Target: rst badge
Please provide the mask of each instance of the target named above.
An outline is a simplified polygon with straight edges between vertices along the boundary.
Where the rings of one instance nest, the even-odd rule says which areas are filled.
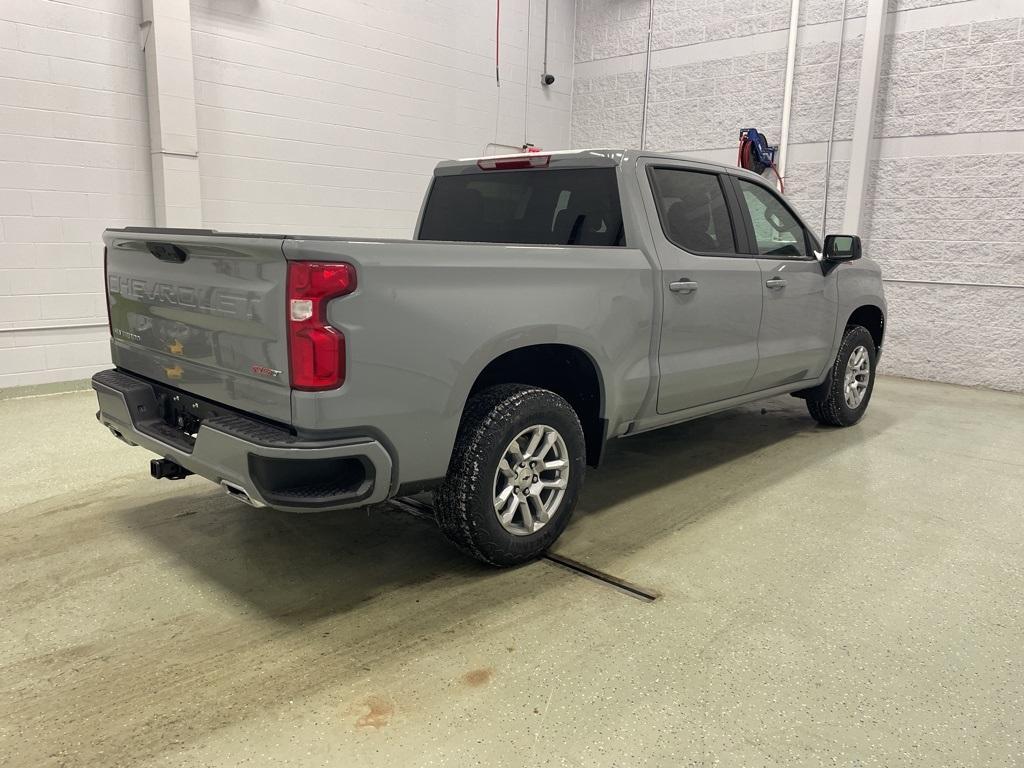
[[[251,372],[257,375],[275,378],[281,374],[281,371],[266,366],[253,364],[251,367]]]

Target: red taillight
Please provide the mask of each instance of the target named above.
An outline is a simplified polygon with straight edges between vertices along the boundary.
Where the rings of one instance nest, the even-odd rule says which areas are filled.
[[[291,388],[303,390],[323,390],[338,388],[344,383],[346,371],[345,358],[345,338],[341,332],[327,324],[326,307],[330,299],[350,293],[356,289],[356,270],[349,264],[292,261],[288,263],[287,312],[290,375]]]
[[[478,166],[481,170],[489,170],[522,169],[544,167],[548,167],[550,160],[550,155],[543,155],[532,154],[524,156],[510,156],[502,158],[487,158],[476,161]]]
[[[113,336],[111,305],[111,297],[109,291],[108,255],[108,250],[105,245],[103,253],[103,295],[104,295],[108,321],[108,330],[111,337]]]

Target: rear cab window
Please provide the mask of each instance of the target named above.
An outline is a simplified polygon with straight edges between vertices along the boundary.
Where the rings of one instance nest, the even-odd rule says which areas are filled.
[[[495,170],[435,176],[421,218],[418,240],[553,245],[625,246],[625,242],[621,207],[615,168],[545,168],[514,170]]]

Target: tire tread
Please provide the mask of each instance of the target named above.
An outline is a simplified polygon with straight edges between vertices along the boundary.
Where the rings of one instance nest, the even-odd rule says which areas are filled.
[[[806,404],[809,414],[817,421],[826,426],[847,427],[857,423],[866,409],[873,390],[876,356],[872,337],[867,329],[858,325],[848,325],[845,330],[843,338],[829,375],[831,384],[825,397],[818,399],[807,399]],[[856,411],[850,409],[845,405],[843,389],[845,366],[854,346],[858,342],[868,347],[871,363],[870,384],[864,399]]]
[[[527,407],[554,409],[571,416],[582,440],[582,430],[575,412],[564,399],[549,390],[517,384],[504,384],[487,389],[472,397],[467,404],[457,436],[447,475],[435,495],[435,511],[439,527],[458,548],[471,557],[494,566],[508,566],[531,558],[511,550],[501,541],[492,536],[482,524],[478,514],[488,514],[492,510],[474,511],[474,497],[482,481],[490,484],[490,472],[484,454],[504,425],[509,423]],[[551,543],[568,523],[572,507],[560,509],[555,518],[538,533],[550,530],[544,540]],[[578,472],[582,470],[582,458],[573,469]]]

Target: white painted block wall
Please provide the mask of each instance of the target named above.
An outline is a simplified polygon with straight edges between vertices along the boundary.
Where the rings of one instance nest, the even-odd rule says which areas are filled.
[[[39,0],[0,3],[0,387],[84,378],[108,358],[106,318],[102,295],[102,247],[99,236],[104,227],[148,223],[152,215],[144,71],[138,41],[138,7],[132,0],[75,0],[59,3]]]
[[[215,228],[409,238],[433,166],[441,158],[472,156],[493,150],[493,141],[518,147],[527,141],[549,149],[569,146],[573,19],[573,0],[555,0],[550,4],[549,67],[558,76],[552,88],[541,88],[544,2],[519,0],[502,2],[500,116],[495,75],[495,3],[470,0],[412,3],[401,0],[373,3],[302,0],[253,4],[244,0],[197,0],[192,6],[201,183],[205,224]],[[534,6],[530,29],[530,70],[527,78],[527,5]]]
[[[890,0],[890,25],[876,124],[878,160],[874,163],[864,229],[867,252],[883,264],[891,315],[882,367],[889,373],[963,384],[1024,391],[1024,259],[1024,25],[1022,0]],[[654,0],[653,51],[648,113],[648,147],[735,162],[738,129],[753,125],[779,140],[790,0],[757,3],[757,13],[739,12],[736,4],[703,0]],[[573,146],[637,146],[643,97],[648,0],[578,0]],[[801,14],[787,182],[787,193],[815,226],[822,229],[825,157],[835,85],[842,0],[803,0]],[[827,231],[835,231],[842,218],[866,2],[849,0],[840,76]]]
[[[193,0],[191,10],[203,225],[215,228],[408,237],[431,166],[438,158],[480,154],[490,141],[516,145],[528,140],[544,147],[638,144],[647,0],[555,0],[551,2],[550,70],[559,78],[550,90],[539,87],[543,2],[535,0],[529,32],[530,72],[526,72],[528,0],[503,1],[501,111],[493,77],[494,3],[477,0],[356,2],[352,0]],[[894,27],[879,118],[879,147],[868,230],[870,252],[885,265],[893,314],[885,364],[892,373],[1018,390],[1024,359],[1024,292],[1021,285],[1024,187],[1024,42],[1019,0],[893,0]],[[20,0],[0,4],[0,387],[82,378],[108,363],[99,236],[104,226],[153,223],[153,208],[139,0]],[[752,124],[778,135],[788,1],[758,3],[758,14],[736,14],[735,4],[697,0],[656,0],[649,143],[653,148],[682,149],[732,161],[737,127]],[[795,97],[789,192],[814,221],[820,219],[824,150],[838,40],[838,0],[804,0]],[[830,222],[842,213],[853,81],[857,73],[864,1],[849,0],[829,211]],[[576,85],[570,132],[569,112],[574,70]]]
[[[525,140],[546,148],[568,147],[574,13],[573,0],[550,1],[549,70],[558,77],[551,88],[540,87],[544,21],[543,0],[502,1],[500,110],[494,71],[495,3],[478,0],[434,0],[430,2],[333,0],[195,0],[190,4],[203,227],[235,230],[409,238],[432,167],[440,159],[481,154],[491,142],[520,146]],[[100,234],[106,226],[152,225],[153,211],[144,59],[140,44],[141,0],[19,0],[0,3],[0,388],[83,378],[108,364]]]

